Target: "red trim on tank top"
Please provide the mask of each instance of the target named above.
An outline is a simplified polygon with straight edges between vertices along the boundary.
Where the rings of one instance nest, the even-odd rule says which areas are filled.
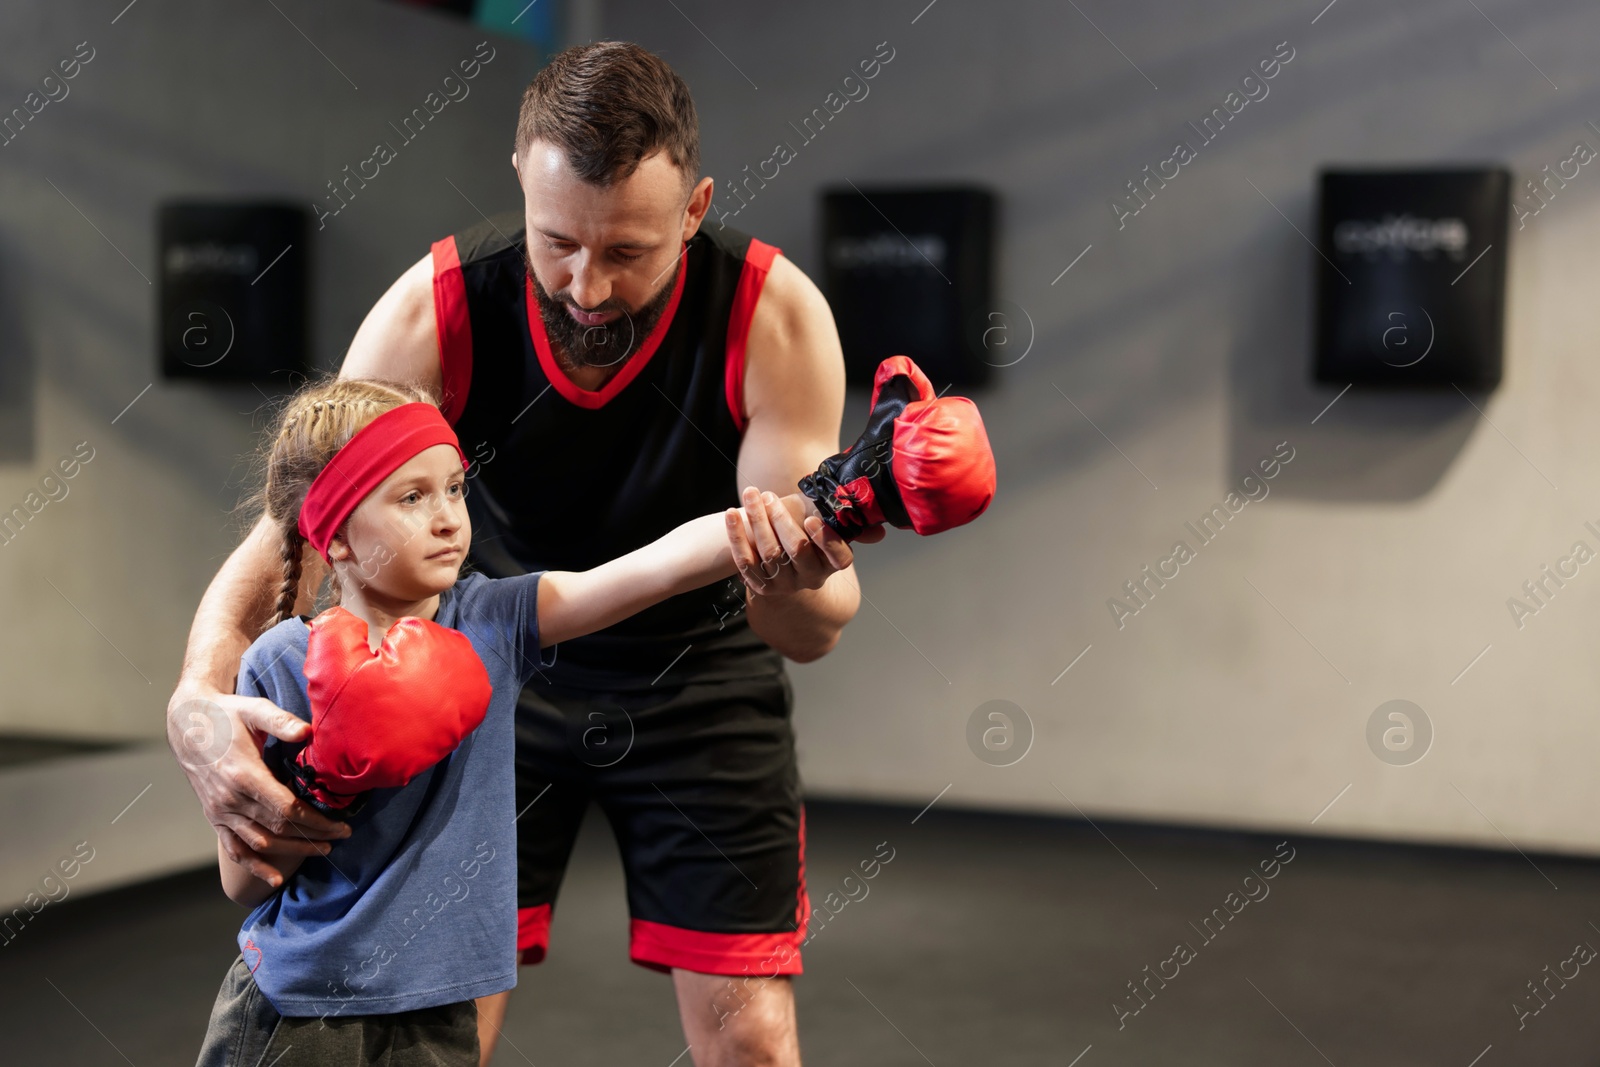
[[[756,304],[760,296],[773,259],[782,249],[752,237],[745,254],[743,267],[735,293],[728,326],[725,367],[725,394],[728,410],[741,434],[747,426],[748,416],[743,404],[743,395],[747,342]]]
[[[472,340],[465,285],[455,239],[453,235],[431,245],[433,268],[433,293],[443,392],[442,414],[453,425],[465,410],[472,377]]]
[[[668,305],[654,330],[637,353],[600,390],[587,390],[578,386],[562,371],[554,358],[539,310],[531,274],[525,279],[525,297],[529,330],[542,369],[547,379],[564,398],[575,405],[592,410],[602,407],[617,395],[642,372],[661,344],[670,326],[683,291],[687,269],[686,244],[680,251],[681,266]]]

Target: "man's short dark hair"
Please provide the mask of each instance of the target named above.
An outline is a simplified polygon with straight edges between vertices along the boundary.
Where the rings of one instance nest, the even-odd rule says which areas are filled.
[[[604,187],[631,176],[641,160],[662,149],[684,173],[686,192],[700,177],[698,119],[690,91],[680,76],[660,57],[631,42],[601,41],[567,48],[553,57],[528,85],[522,97],[515,146],[520,159],[534,140],[542,140],[562,150],[574,172],[584,181]]]

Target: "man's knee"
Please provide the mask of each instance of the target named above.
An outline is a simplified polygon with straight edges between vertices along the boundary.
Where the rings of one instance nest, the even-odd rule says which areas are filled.
[[[694,1059],[698,1067],[721,1067],[725,1064],[754,1065],[761,1067],[795,1067],[799,1063],[792,982],[789,977],[714,976],[675,970],[677,991],[690,1042],[696,1049]]]
[[[735,1065],[742,1067],[798,1067],[797,1046],[792,1017],[779,1012],[759,1011],[753,1004],[752,1009],[724,1020],[725,1024],[706,1033],[700,1046],[706,1053],[704,1058],[695,1056],[696,1063],[712,1067]]]
[[[798,1062],[789,1055],[789,1042],[772,1033],[760,1034],[743,1031],[714,1044],[714,1056],[707,1058],[704,1062],[709,1065],[738,1065],[742,1067],[793,1067]]]

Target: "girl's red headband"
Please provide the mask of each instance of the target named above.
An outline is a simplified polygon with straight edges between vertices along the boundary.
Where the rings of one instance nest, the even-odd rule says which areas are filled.
[[[299,513],[298,530],[326,561],[329,542],[357,505],[394,471],[427,448],[442,444],[451,445],[461,457],[464,469],[468,464],[456,435],[437,407],[430,403],[416,402],[401,405],[374,418],[337,452],[312,483]]]

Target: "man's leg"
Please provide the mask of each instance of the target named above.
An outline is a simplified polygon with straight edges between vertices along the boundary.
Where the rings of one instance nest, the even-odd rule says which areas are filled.
[[[775,674],[612,694],[611,700],[633,725],[631,751],[595,775],[595,794],[616,835],[628,885],[631,960],[673,977],[685,1036],[696,1066],[768,1064],[798,1067],[800,1058],[790,977],[801,972],[801,947],[809,906],[804,877],[804,812],[794,752],[790,712],[792,692],[785,674]]]
[[[801,1067],[792,981],[788,976],[773,978],[710,975],[674,968],[672,972],[684,1033],[695,1067]]]

